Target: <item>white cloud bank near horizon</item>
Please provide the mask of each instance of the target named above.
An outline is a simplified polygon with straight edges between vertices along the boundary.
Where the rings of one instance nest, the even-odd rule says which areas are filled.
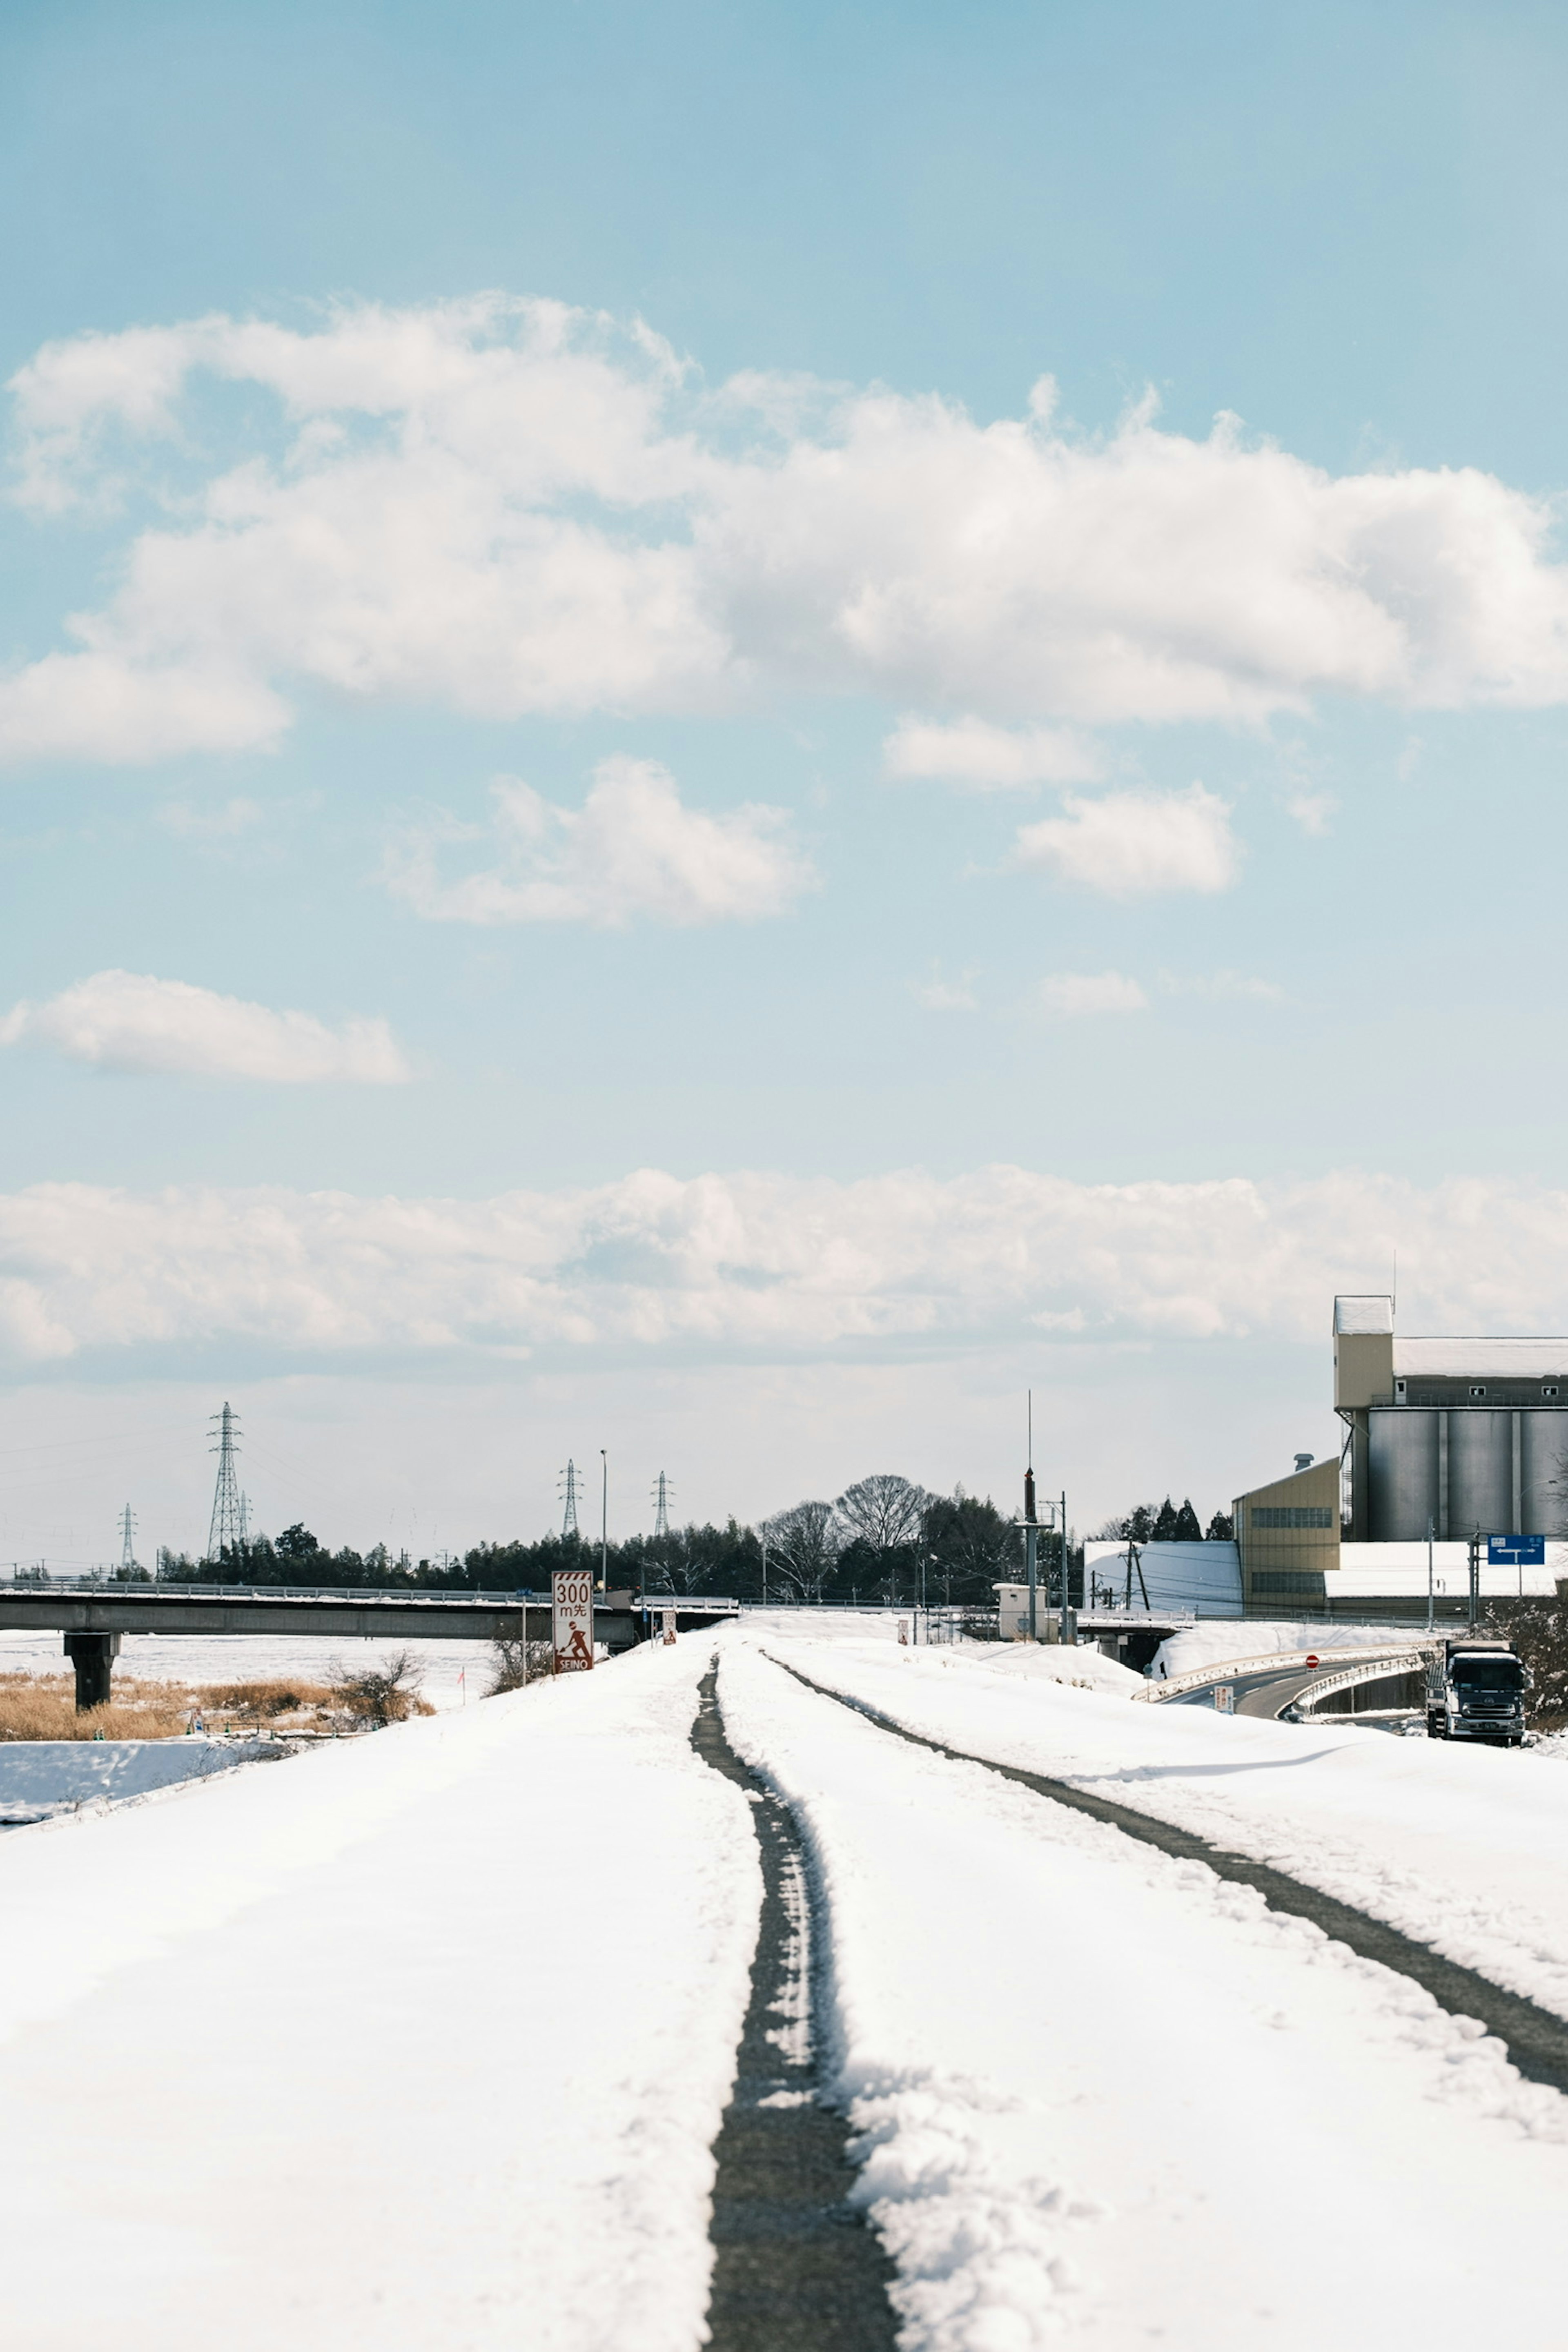
[[[1205,719],[1251,725],[1332,694],[1416,708],[1539,707],[1568,699],[1568,570],[1552,559],[1552,505],[1472,467],[1388,469],[1337,478],[1221,418],[1204,441],[1160,429],[1147,403],[1100,436],[1057,428],[1044,379],[1024,416],[980,424],[952,401],[742,374],[713,392],[653,333],[552,302],[489,296],[415,308],[342,305],[309,331],[221,317],[53,341],[15,375],[18,498],[45,529],[80,509],[100,524],[151,500],[123,529],[118,585],[102,607],[66,617],[67,639],[0,678],[0,756],[132,761],[275,744],[308,692],[434,704],[480,717],[737,709],[784,692],[876,696],[971,727],[1025,727],[1015,748],[973,735],[957,755],[971,783],[1066,757],[1027,728]],[[247,402],[184,429],[195,375],[272,394],[271,427]]]
[[[752,920],[782,914],[816,879],[809,865],[789,844],[787,812],[754,803],[716,815],[684,807],[669,772],[656,762],[616,756],[599,762],[580,812],[552,804],[520,779],[499,779],[491,787],[494,814],[489,841],[498,863],[449,882],[442,877],[442,848],[487,838],[480,829],[445,820],[406,832],[388,851],[382,875],[389,889],[426,919],[489,925],[521,922],[582,922],[598,928],[620,928],[638,917],[683,928],[721,920]]]
[[[403,1084],[414,1075],[384,1019],[350,1019],[336,1030],[307,1013],[272,1009],[195,985],[108,969],[83,979],[40,1004],[24,1000],[0,1019],[0,1046],[43,1046],[96,1068],[124,1073],[238,1079],[275,1084]]]
[[[1131,1340],[1323,1337],[1334,1291],[1382,1288],[1396,1249],[1406,1297],[1419,1291],[1428,1329],[1489,1330],[1568,1328],[1568,1194],[1500,1180],[1458,1180],[1424,1190],[1393,1178],[1351,1172],[1276,1185],[1238,1179],[1091,1186],[1003,1165],[944,1181],[915,1170],[845,1184],[748,1172],[683,1179],[645,1169],[609,1185],[468,1201],[189,1187],[140,1194],[85,1184],[42,1184],[0,1198],[0,1349],[20,1363],[64,1360],[84,1349],[157,1350],[223,1342],[306,1357],[429,1350],[512,1360],[546,1349],[558,1364],[641,1354],[785,1363],[814,1354],[934,1360],[1047,1337]]]

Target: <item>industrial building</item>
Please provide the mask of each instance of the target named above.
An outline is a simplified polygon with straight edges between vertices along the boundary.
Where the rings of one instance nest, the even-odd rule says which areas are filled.
[[[1296,1472],[1236,1497],[1234,1510],[1243,1607],[1248,1614],[1398,1618],[1426,1613],[1429,1559],[1439,1618],[1454,1617],[1466,1603],[1469,1547],[1474,1538],[1521,1534],[1546,1538],[1544,1565],[1481,1569],[1481,1589],[1489,1595],[1553,1591],[1568,1565],[1568,1339],[1405,1337],[1397,1333],[1392,1296],[1345,1296],[1335,1298],[1333,1323],[1334,1408],[1345,1433],[1339,1459],[1298,1456]]]

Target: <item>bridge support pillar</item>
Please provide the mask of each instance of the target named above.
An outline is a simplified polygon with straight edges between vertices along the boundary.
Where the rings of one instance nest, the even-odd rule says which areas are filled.
[[[76,1710],[80,1713],[108,1703],[110,1694],[111,1662],[121,1650],[121,1635],[117,1633],[67,1633],[64,1637],[64,1651],[74,1665],[76,1687],[75,1697]]]

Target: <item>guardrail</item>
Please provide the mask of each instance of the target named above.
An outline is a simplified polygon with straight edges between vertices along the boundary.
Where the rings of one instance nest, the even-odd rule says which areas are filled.
[[[1142,1689],[1132,1694],[1133,1699],[1154,1703],[1215,1683],[1223,1683],[1248,1674],[1263,1673],[1276,1667],[1284,1672],[1308,1667],[1309,1659],[1324,1657],[1324,1651],[1302,1649],[1295,1652],[1279,1651],[1255,1657],[1229,1660],[1190,1670],[1161,1681],[1145,1683]],[[1405,1654],[1413,1644],[1396,1652],[1386,1645],[1358,1649],[1334,1646],[1327,1653],[1345,1666]],[[1417,1662],[1424,1664],[1427,1645],[1421,1645]]]

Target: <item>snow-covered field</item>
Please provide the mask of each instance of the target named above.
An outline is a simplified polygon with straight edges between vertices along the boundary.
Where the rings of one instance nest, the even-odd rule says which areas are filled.
[[[127,1634],[113,1671],[148,1679],[204,1684],[295,1676],[320,1684],[337,1663],[357,1671],[406,1650],[418,1668],[420,1695],[438,1710],[469,1704],[488,1688],[489,1652],[484,1643],[256,1635],[167,1636]],[[70,1671],[59,1633],[0,1633],[0,1672],[54,1675]]]
[[[1193,1863],[1175,1862],[974,1765],[917,1749],[784,1671],[785,1664],[950,1745],[1073,1780],[1273,1860],[1568,2014],[1568,1775],[1559,1759],[1129,1705],[1135,1678],[1083,1653],[899,1648],[878,1622],[789,1611],[569,1680],[0,1841],[0,2099],[9,2121],[0,2174],[6,2337],[24,2352],[152,2352],[173,2339],[385,2352],[698,2352],[706,2290],[711,2145],[731,2077],[761,1888],[747,1801],[689,1747],[699,1678],[716,1649],[728,1736],[795,1807],[816,1879],[827,2078],[856,2131],[861,2199],[895,2255],[904,2352],[1026,2352],[1080,2337],[1096,2346],[1313,2352],[1332,2339],[1447,2347],[1557,2340],[1559,2217],[1568,2200],[1568,2100],[1519,2080],[1500,2048],[1413,1987]]]

